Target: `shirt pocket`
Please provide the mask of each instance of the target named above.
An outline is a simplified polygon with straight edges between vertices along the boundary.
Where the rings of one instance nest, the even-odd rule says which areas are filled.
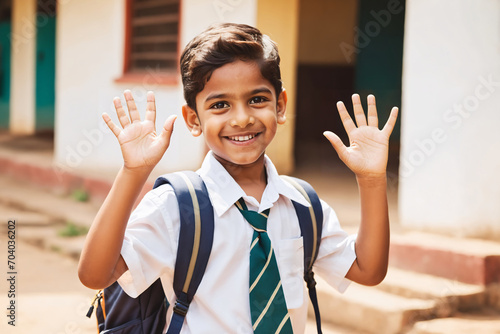
[[[303,237],[281,240],[278,245],[279,249],[279,272],[288,309],[293,309],[301,307],[304,301],[303,296],[304,285],[303,280],[304,264],[304,260]]]

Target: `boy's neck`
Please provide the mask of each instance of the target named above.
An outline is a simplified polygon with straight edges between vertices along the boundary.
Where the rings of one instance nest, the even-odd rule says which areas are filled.
[[[259,202],[260,202],[267,183],[267,176],[264,161],[265,161],[264,154],[251,164],[245,165],[238,165],[225,160],[214,154],[214,156],[222,165],[245,192],[247,196],[252,196]]]

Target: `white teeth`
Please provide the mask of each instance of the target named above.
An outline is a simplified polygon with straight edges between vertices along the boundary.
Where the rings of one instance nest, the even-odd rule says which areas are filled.
[[[255,135],[249,135],[245,136],[231,136],[227,137],[231,140],[236,141],[247,141],[255,137]]]

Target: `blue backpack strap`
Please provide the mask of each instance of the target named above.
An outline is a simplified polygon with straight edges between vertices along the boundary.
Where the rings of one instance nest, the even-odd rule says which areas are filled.
[[[189,171],[169,174],[159,177],[154,184],[154,188],[167,183],[171,185],[179,203],[180,225],[179,243],[175,268],[173,287],[176,294],[177,300],[173,308],[173,313],[167,334],[175,334],[180,332],[187,312],[205,271],[213,244],[214,224],[214,213],[205,184],[199,175],[194,172]]]
[[[317,296],[316,289],[316,283],[312,269],[314,262],[317,257],[320,245],[322,232],[323,220],[323,214],[321,202],[317,194],[311,185],[305,181],[297,178],[286,176],[281,176],[285,181],[289,183],[297,189],[311,205],[311,207],[304,206],[294,201],[292,201],[298,217],[300,227],[304,245],[304,279],[307,284],[310,299],[314,309],[318,334],[322,334],[321,325],[321,321]]]

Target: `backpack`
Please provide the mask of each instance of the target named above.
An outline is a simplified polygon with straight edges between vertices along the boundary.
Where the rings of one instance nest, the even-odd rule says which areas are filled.
[[[214,213],[205,184],[199,175],[191,171],[163,175],[156,180],[153,189],[165,184],[171,184],[179,204],[180,220],[179,244],[175,266],[173,286],[177,299],[173,307],[172,317],[166,334],[179,334],[190,305],[203,276],[212,247],[214,230]],[[165,295],[160,279],[158,279],[136,298],[132,298],[125,293],[117,282],[97,293],[87,314],[90,318],[95,309],[99,334],[162,334],[165,327],[167,310],[170,305]],[[297,214],[304,245],[304,277],[314,309],[318,333],[321,333],[321,323],[312,267],[317,256],[321,239],[323,217],[321,203],[314,189],[306,181],[282,175],[283,179],[295,187],[313,206],[307,207],[292,201]]]

